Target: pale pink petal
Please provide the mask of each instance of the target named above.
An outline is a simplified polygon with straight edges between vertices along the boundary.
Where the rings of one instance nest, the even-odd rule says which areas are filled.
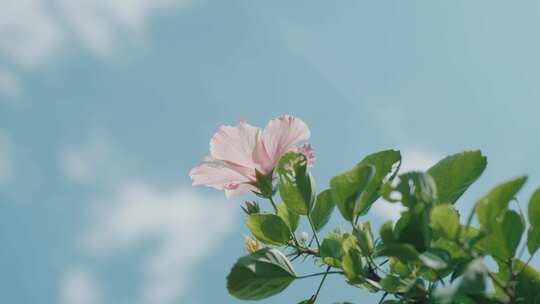
[[[310,136],[310,131],[307,125],[301,119],[288,115],[283,115],[270,121],[263,131],[261,137],[264,147],[273,166],[274,166],[282,155],[293,148],[295,144],[303,140],[307,140]]]
[[[254,161],[259,165],[259,171],[265,175],[267,174],[274,169],[275,165],[273,161],[268,155],[265,148],[263,143],[261,139],[259,141],[255,148],[253,156]]]
[[[293,151],[304,154],[306,157],[308,162],[308,166],[313,166],[316,160],[315,150],[313,148],[311,144],[306,143],[299,147],[295,147],[293,150]]]
[[[243,171],[236,167],[231,166],[224,162],[216,159],[210,156],[208,156],[196,167],[191,170],[189,174],[192,179],[193,185],[206,185],[220,190],[229,188],[233,185],[238,185],[252,181],[251,180],[250,176],[246,175]]]
[[[256,179],[256,172],[254,168],[249,168],[245,167],[232,163],[228,161],[222,161],[224,165],[228,168],[233,170],[241,174],[246,177],[251,181],[255,181]]]
[[[225,194],[227,198],[233,197],[252,192],[253,191],[258,191],[257,188],[250,184],[240,184],[235,187],[231,187],[230,189],[225,189]]]
[[[257,169],[258,165],[253,161],[253,154],[259,138],[260,129],[252,126],[245,122],[241,122],[238,126],[223,126],[219,128],[210,141],[210,150],[211,156],[217,159],[225,161],[249,168]]]

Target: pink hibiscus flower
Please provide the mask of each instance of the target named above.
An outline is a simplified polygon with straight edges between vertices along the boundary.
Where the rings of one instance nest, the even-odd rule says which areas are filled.
[[[310,131],[308,127],[301,119],[286,115],[270,120],[264,130],[254,127],[243,121],[237,126],[221,126],[210,141],[210,154],[197,166],[191,170],[189,174],[192,179],[194,185],[204,185],[225,191],[227,197],[238,195],[251,191],[258,191],[252,184],[256,181],[256,170],[265,175],[270,174],[283,154],[290,151],[295,151],[305,154],[311,166],[315,162],[315,156],[313,148],[308,144],[297,146],[300,141],[307,140],[310,136]]]

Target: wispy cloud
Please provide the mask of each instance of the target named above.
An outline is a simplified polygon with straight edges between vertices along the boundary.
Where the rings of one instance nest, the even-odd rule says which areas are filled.
[[[0,96],[9,97],[9,100],[14,100],[14,98],[19,96],[21,92],[21,87],[20,80],[17,75],[11,72],[7,69],[0,67]]]
[[[118,188],[109,196],[103,197],[100,202],[96,202],[97,207],[92,216],[92,221],[84,238],[84,242],[89,254],[102,259],[120,254],[130,254],[143,245],[158,242],[142,263],[144,278],[140,303],[157,304],[171,303],[177,301],[189,284],[191,273],[202,259],[211,253],[218,247],[234,225],[236,214],[231,206],[222,201],[225,199],[210,198],[181,187],[165,190],[159,189],[146,183],[137,182],[126,184]]]
[[[129,175],[134,163],[123,161],[131,157],[114,145],[114,141],[104,132],[90,132],[87,138],[62,150],[60,154],[60,166],[68,179],[76,184],[93,185],[97,188],[96,194],[87,199],[92,203],[80,238],[81,252],[81,260],[90,259],[100,264],[120,256],[140,256],[140,248],[147,248],[141,262],[140,292],[132,296],[134,303],[157,304],[165,304],[177,302],[189,286],[193,272],[202,260],[217,249],[235,225],[237,212],[222,196],[211,196],[199,194],[188,187],[181,186],[161,187],[141,177],[136,181]],[[101,282],[98,271],[95,282]],[[102,298],[106,301],[107,297],[103,294]]]
[[[6,185],[12,177],[12,166],[13,161],[12,156],[14,147],[11,138],[8,133],[0,129],[0,186]]]
[[[101,303],[101,293],[94,276],[89,270],[79,267],[74,267],[65,271],[61,283],[61,304],[97,304]]]
[[[62,27],[59,18],[54,13],[53,5],[49,5],[49,2],[34,0],[1,0],[0,4],[2,8],[0,12],[0,53],[10,60],[12,64],[25,68],[30,68],[43,62],[62,46],[64,40]]]
[[[129,174],[129,169],[135,165],[133,163],[126,154],[120,151],[109,137],[105,131],[97,129],[92,129],[82,140],[62,148],[59,155],[59,161],[61,170],[69,181],[81,184],[92,184],[109,185]]]
[[[429,168],[441,158],[438,153],[428,150],[415,147],[404,148],[401,152],[403,161],[399,172],[405,172],[417,170],[423,171]],[[373,210],[378,216],[384,220],[396,220],[400,217],[401,213],[405,209],[400,203],[390,203],[380,199],[373,204]]]
[[[442,158],[442,155],[436,152],[427,149],[415,147],[406,147],[401,151],[402,155],[403,161],[400,171],[403,172],[418,170],[420,171],[424,171],[428,169]]]
[[[77,49],[85,49],[95,56],[101,57],[110,55],[115,49],[132,40],[138,40],[145,35],[148,29],[148,25],[153,17],[168,12],[175,8],[183,8],[189,4],[191,0],[55,0],[51,1],[33,0],[0,0],[0,56],[5,60],[0,62],[0,71],[10,69],[10,78],[6,78],[6,71],[2,82],[2,73],[0,72],[0,94],[13,97],[13,81],[20,74],[28,73],[66,51]]]
[[[69,0],[58,0],[61,13],[66,19],[72,32],[82,44],[91,51],[101,55],[110,53],[118,42],[133,37],[139,38],[146,32],[148,23],[152,16],[156,15],[161,12],[165,12],[169,9],[175,6],[185,6],[189,2],[185,0]]]

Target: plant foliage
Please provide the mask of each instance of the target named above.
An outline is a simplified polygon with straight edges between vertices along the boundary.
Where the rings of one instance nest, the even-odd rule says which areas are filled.
[[[315,303],[328,274],[341,276],[347,285],[381,294],[381,303],[540,303],[540,274],[528,263],[540,246],[540,189],[535,191],[529,201],[527,216],[520,208],[516,197],[527,181],[527,177],[518,177],[497,185],[473,204],[461,203],[470,214],[463,216],[456,208],[460,198],[480,177],[488,162],[480,151],[467,151],[446,157],[425,172],[399,172],[402,157],[399,151],[387,150],[368,155],[350,169],[330,179],[328,186],[317,194],[305,155],[291,151],[282,156],[273,174],[274,180],[261,197],[269,199],[276,212],[270,213],[262,211],[252,203],[245,208],[248,212],[247,225],[253,236],[249,254],[238,259],[227,278],[227,286],[231,295],[241,300],[261,300],[282,292],[295,280],[318,276],[322,280],[314,288],[315,292],[295,302],[300,303]],[[376,235],[366,217],[373,204],[377,204],[382,199],[404,209],[398,220],[384,223]],[[313,274],[297,275],[291,262],[313,258],[316,269]],[[329,222],[335,208],[348,228],[333,229],[325,234],[320,233]],[[311,230],[311,235],[296,232],[303,220]],[[523,249],[528,249],[528,259],[522,259]],[[496,261],[496,266],[486,262],[487,256]],[[278,193],[281,202],[278,206],[274,202]]]

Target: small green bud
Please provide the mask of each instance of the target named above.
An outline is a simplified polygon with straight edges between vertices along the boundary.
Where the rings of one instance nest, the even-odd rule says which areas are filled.
[[[242,210],[248,215],[259,213],[260,213],[260,207],[257,202],[253,201],[246,201],[245,204],[245,206],[241,206]]]

